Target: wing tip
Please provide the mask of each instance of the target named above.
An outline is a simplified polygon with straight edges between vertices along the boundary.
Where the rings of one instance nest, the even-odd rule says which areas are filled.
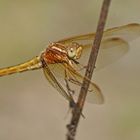
[[[101,104],[99,105],[104,104],[105,100],[104,101],[104,97],[101,91],[100,93],[100,97],[97,102],[97,104]]]
[[[131,23],[126,26],[139,26],[140,28],[140,24],[138,23]]]
[[[96,88],[97,91],[96,91],[98,94],[97,104],[104,104],[104,97],[100,88],[97,84],[93,83],[95,88]]]

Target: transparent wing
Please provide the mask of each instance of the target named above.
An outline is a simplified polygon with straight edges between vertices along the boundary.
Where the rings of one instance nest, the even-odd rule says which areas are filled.
[[[97,70],[106,66],[116,61],[126,54],[128,51],[129,47],[128,43],[140,36],[140,24],[132,23],[134,24],[130,24],[113,28],[109,29],[105,31],[104,32],[103,38],[101,44],[100,51],[97,60],[96,66]],[[90,33],[92,34],[87,34],[73,37],[65,39],[58,41],[60,43],[67,44],[67,45],[71,43],[72,42],[76,42],[80,44],[82,44],[83,50],[81,58],[78,60],[81,64],[85,66],[87,63],[89,56],[91,48],[95,35],[95,33]]]
[[[83,76],[78,72],[79,71],[75,69],[77,68],[74,68],[66,64],[60,63],[59,64],[55,64],[49,65],[49,67],[51,71],[54,75],[57,80],[58,78],[59,83],[62,85],[65,90],[67,90],[66,84],[65,79],[66,81],[66,74],[65,76],[66,72],[68,77],[67,79],[69,86],[70,89],[76,93],[73,96],[74,98],[77,97],[80,90],[83,79]],[[90,86],[88,91],[87,100],[88,102],[96,104],[102,104],[104,101],[104,99],[101,91],[99,87],[94,83],[90,81]]]
[[[62,96],[70,102],[74,102],[74,101],[71,96],[67,94],[67,93],[62,86],[57,80],[55,76],[55,74],[54,76],[50,69],[48,65],[43,61],[42,62],[44,67],[43,68],[43,69],[45,76],[49,82]]]
[[[134,40],[135,39],[140,36],[140,24],[134,23],[129,24],[125,25],[112,28],[108,29],[105,31],[104,32],[103,36],[103,40],[107,38],[118,37],[123,39],[129,42],[130,41]],[[72,37],[64,39],[57,41],[60,43],[65,43],[63,44],[67,43],[80,41],[85,40],[94,40],[95,36],[95,33],[88,33],[90,34],[86,34]]]
[[[96,70],[99,70],[110,64],[114,63],[115,62],[121,58],[128,52],[129,48],[129,44],[124,40],[120,38],[108,38],[110,39],[106,39],[102,41],[101,45],[97,59],[96,66]],[[79,60],[80,63],[85,66],[88,62],[88,60],[90,52],[92,45],[93,44],[85,44],[84,46],[83,44],[84,51],[83,51],[81,56]]]
[[[88,80],[90,83],[88,92],[86,100],[91,103],[98,104],[103,104],[104,102],[104,98],[102,93],[99,87],[94,83],[87,78],[85,79]],[[78,86],[77,88],[78,85],[80,89],[84,78],[83,77],[79,72],[72,67],[68,65],[67,64],[66,69],[67,69],[70,80],[69,81],[75,86],[77,87],[75,88],[77,91]]]

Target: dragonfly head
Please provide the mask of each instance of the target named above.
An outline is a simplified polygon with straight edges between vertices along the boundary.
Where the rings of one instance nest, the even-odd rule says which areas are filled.
[[[69,58],[74,60],[79,59],[82,53],[82,46],[79,44],[75,42],[72,42],[72,44],[68,46],[67,51],[68,56]]]

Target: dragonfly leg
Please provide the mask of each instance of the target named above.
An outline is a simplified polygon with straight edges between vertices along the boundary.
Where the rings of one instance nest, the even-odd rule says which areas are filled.
[[[67,72],[67,70],[65,70],[65,80],[66,86],[69,96],[71,96],[72,99],[74,97],[72,97],[75,93],[75,91],[70,88],[68,75]],[[75,104],[76,106],[75,102],[71,101],[69,103],[70,108],[73,108],[71,109],[75,108]]]
[[[68,91],[68,92],[71,96],[75,94],[75,91],[71,89],[69,84],[69,80],[66,70],[65,71],[65,79],[66,87]]]

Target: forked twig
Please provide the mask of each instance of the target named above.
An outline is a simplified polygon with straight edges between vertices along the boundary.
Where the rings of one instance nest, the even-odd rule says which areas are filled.
[[[96,33],[95,39],[93,43],[92,49],[90,55],[89,62],[88,60],[88,65],[86,71],[85,76],[86,77],[91,80],[92,74],[95,67],[95,63],[97,58],[99,48],[103,34],[103,32],[105,25],[109,8],[109,7],[111,0],[104,0],[103,3],[101,11],[100,16]],[[67,125],[68,132],[67,135],[67,140],[74,140],[75,138],[77,127],[80,119],[81,113],[82,112],[86,97],[89,85],[89,80],[85,80],[87,79],[85,77],[84,79],[80,92],[78,100],[75,108],[73,109],[72,116],[70,124]]]

